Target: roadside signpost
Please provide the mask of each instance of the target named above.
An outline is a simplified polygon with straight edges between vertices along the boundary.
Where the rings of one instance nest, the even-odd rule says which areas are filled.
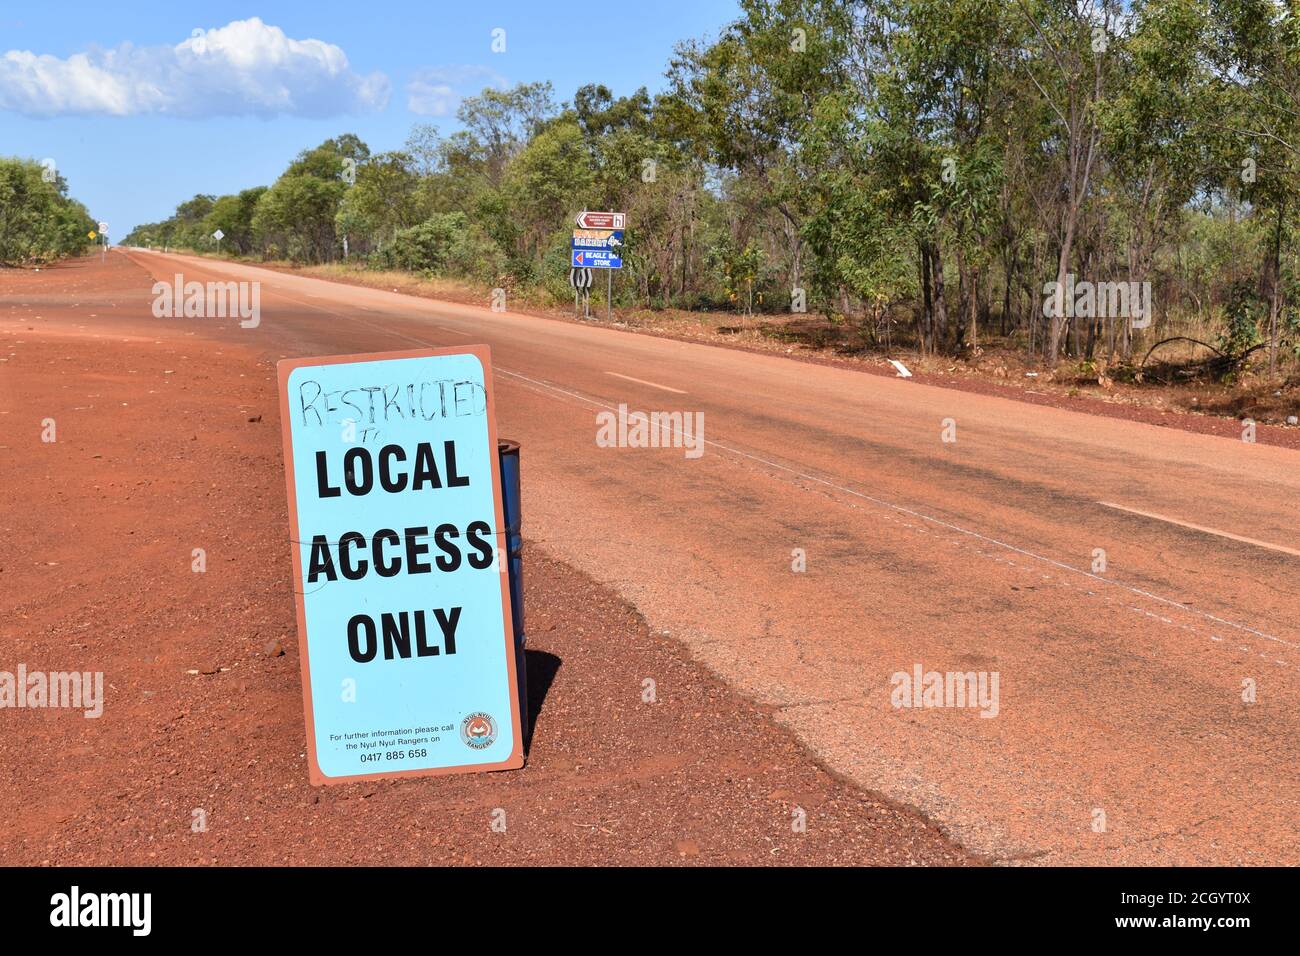
[[[107,223],[102,221],[97,223],[99,232],[101,239],[101,262],[106,261],[107,233],[109,228]]]
[[[619,212],[596,212],[582,211],[575,219],[576,227],[571,242],[571,265],[572,269],[585,268],[599,268],[608,270],[607,275],[607,319],[612,319],[612,270],[622,269],[622,251],[626,214]]]
[[[284,360],[278,366],[310,780],[315,785],[363,779],[522,768],[523,741],[492,380],[488,348],[473,347]]]
[[[221,229],[217,229],[212,235],[212,238],[216,241],[217,245],[218,253],[220,249],[220,242],[224,237],[224,233]]]

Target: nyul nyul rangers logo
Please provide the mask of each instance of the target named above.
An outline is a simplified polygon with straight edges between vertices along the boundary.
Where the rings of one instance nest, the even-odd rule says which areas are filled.
[[[460,728],[460,734],[463,742],[473,749],[484,749],[488,747],[496,740],[498,732],[497,722],[488,714],[481,712],[474,712],[465,717]]]

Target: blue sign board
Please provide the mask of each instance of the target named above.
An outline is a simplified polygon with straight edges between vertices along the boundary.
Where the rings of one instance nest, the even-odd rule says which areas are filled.
[[[489,352],[482,347],[286,360],[278,365],[310,774],[313,783],[335,783],[365,778],[518,768],[524,765]]]
[[[571,249],[591,249],[598,250],[607,249],[617,251],[623,245],[624,237],[624,230],[595,230],[579,229],[574,231],[571,243]]]
[[[572,268],[600,268],[619,269],[622,265],[621,257],[618,253],[605,250],[594,250],[573,248],[572,253]]]

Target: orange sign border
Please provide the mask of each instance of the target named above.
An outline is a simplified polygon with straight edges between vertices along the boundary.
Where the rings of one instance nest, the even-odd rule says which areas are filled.
[[[317,756],[306,627],[304,586],[301,562],[295,544],[292,559],[310,785],[336,785],[362,781],[519,769],[525,766],[516,655],[512,623],[513,618],[508,573],[500,574],[506,656],[508,671],[513,748],[503,761],[450,767],[401,770],[335,777],[321,773]],[[276,364],[279,385],[283,451],[291,542],[300,542],[293,457],[289,398],[287,387],[289,376],[296,368],[413,358],[472,354],[479,359],[484,372],[489,447],[491,451],[492,488],[498,548],[506,535],[495,415],[495,395],[489,346],[485,344],[452,348],[436,348],[285,359]]]

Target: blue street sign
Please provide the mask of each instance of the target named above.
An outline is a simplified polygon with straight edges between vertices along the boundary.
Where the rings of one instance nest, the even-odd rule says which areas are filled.
[[[623,243],[624,230],[603,230],[579,229],[574,231],[571,243],[571,248],[585,250],[589,249],[600,250],[619,250]]]
[[[286,360],[279,364],[284,441],[311,782],[330,783],[374,777],[517,768],[524,765],[515,651],[490,362],[486,346],[464,348]]]
[[[587,250],[575,248],[572,251],[572,268],[593,268],[620,269],[622,265],[621,256],[617,253],[605,250]]]

